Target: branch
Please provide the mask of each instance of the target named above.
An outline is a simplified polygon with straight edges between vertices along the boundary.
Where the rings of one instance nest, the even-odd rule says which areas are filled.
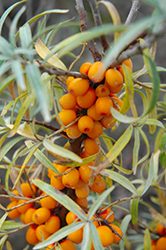
[[[77,10],[80,17],[81,22],[81,26],[80,27],[82,31],[88,31],[88,27],[87,22],[86,12],[84,8],[83,1],[81,0],[76,0],[76,10]],[[101,56],[94,44],[94,41],[92,40],[90,40],[86,43],[88,43],[88,48],[91,52],[94,59],[94,61],[101,61]]]
[[[139,0],[133,0],[131,9],[130,10],[129,14],[126,20],[125,25],[128,25],[134,22],[136,18],[138,12],[141,5],[141,1]]]
[[[93,16],[96,26],[102,26],[102,22],[101,17],[98,6],[96,0],[88,0],[92,11]],[[99,38],[104,52],[109,48],[109,44],[108,44],[106,39],[105,36],[102,36]]]

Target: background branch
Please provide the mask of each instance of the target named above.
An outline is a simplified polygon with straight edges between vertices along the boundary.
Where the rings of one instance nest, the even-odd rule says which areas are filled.
[[[139,9],[141,5],[141,1],[139,0],[133,0],[132,2],[132,6],[129,13],[125,23],[125,25],[128,25],[134,22],[138,13]]]

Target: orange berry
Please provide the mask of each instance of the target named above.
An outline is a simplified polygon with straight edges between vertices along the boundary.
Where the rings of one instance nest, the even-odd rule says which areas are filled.
[[[66,129],[66,133],[70,139],[75,139],[81,136],[82,132],[80,131],[78,127],[78,123],[77,122],[75,123]]]
[[[87,185],[89,183],[89,179],[92,171],[91,167],[90,169],[89,166],[93,166],[93,162],[89,162],[91,163],[85,164],[79,167],[79,171],[80,177]]]
[[[111,68],[106,71],[105,78],[106,82],[105,82],[109,89],[111,93],[116,93],[120,92],[123,86],[123,77],[122,75],[118,70],[114,69]]]
[[[70,250],[68,249],[72,250],[76,250],[76,248],[73,242],[68,239],[63,240],[60,244],[61,248],[64,250]]]
[[[90,62],[86,62],[82,64],[79,70],[79,72],[83,74],[88,75],[89,69],[92,65],[92,63]]]
[[[156,245],[152,245],[151,248],[151,250],[157,250]]]
[[[60,119],[62,123],[66,126],[74,121],[77,117],[76,112],[73,110],[65,110],[63,109],[59,114],[59,118],[56,119]]]
[[[49,169],[47,169],[47,175],[50,179],[53,174],[54,173],[55,173],[53,170]]]
[[[130,58],[125,60],[121,63],[124,64],[132,70],[133,70],[133,65],[131,59]]]
[[[67,88],[69,84],[69,83],[73,81],[74,79],[75,81],[75,78],[71,76],[69,76],[66,81]]]
[[[152,239],[151,240],[151,246],[156,245],[156,240]]]
[[[119,111],[121,108],[123,104],[123,102],[119,97],[113,96],[111,98],[113,102],[113,108],[114,108]]]
[[[121,74],[123,78],[123,82],[125,79],[123,66],[121,65],[119,65],[117,69]],[[131,69],[128,67],[129,70],[131,74],[133,73]]]
[[[113,107],[113,103],[110,97],[99,97],[96,101],[95,105],[96,111],[99,115],[104,116],[106,116],[110,114],[111,113],[110,111],[110,107]]]
[[[92,216],[91,220],[95,220],[92,222],[95,226],[96,227],[100,226],[99,225],[98,221],[97,221],[95,216]]]
[[[72,188],[76,186],[79,180],[79,171],[75,168],[74,168],[68,173],[63,175],[62,177],[62,181],[63,185],[69,188]],[[68,168],[64,173],[68,172],[69,170]]]
[[[20,214],[20,221],[23,223],[25,223],[25,213],[21,213],[23,214]]]
[[[166,235],[166,228],[160,223],[158,223],[156,227],[156,231],[157,233],[162,235]]]
[[[36,210],[36,208],[30,208],[25,212],[24,217],[24,223],[27,224],[31,223],[32,221],[32,216],[33,214]]]
[[[161,237],[157,240],[156,245],[156,250],[166,250],[166,237]]]
[[[22,183],[21,186],[22,193],[24,197],[28,197],[31,198],[32,196],[32,191],[35,195],[36,191],[36,187],[35,189],[34,185],[29,186],[31,185],[28,183]]]
[[[39,241],[43,241],[47,239],[51,234],[50,233],[46,231],[45,226],[44,224],[40,225],[36,228],[36,235]]]
[[[80,188],[84,187],[84,186],[86,183],[81,179],[80,178],[76,186],[75,185],[75,189],[82,189]],[[79,172],[79,174],[80,174],[80,173]]]
[[[82,116],[78,121],[78,126],[79,130],[83,133],[87,133],[92,131],[94,127],[94,122],[91,117],[87,116]]]
[[[33,244],[33,245],[38,243],[39,241],[36,235],[36,229],[34,227],[30,227],[30,229],[29,227],[26,233],[26,239],[29,244]]]
[[[61,190],[63,190],[65,187],[62,182],[62,176],[58,177],[57,178],[54,174],[53,176],[52,174],[50,182],[52,186],[56,189]]]
[[[50,210],[48,208],[42,207],[40,208],[39,208],[34,212],[32,216],[32,220],[35,224],[39,225],[44,223],[45,222],[50,218],[51,214]]]
[[[123,233],[121,229],[117,226],[113,224],[110,224],[110,225],[113,230],[112,229],[114,239],[114,243],[118,243],[121,239],[123,235]]]
[[[105,190],[106,186],[105,182],[103,178],[101,176],[97,175],[94,180],[94,182],[92,186],[91,185],[91,190],[97,193],[101,193]]]
[[[93,82],[96,83],[101,82],[104,78],[106,69],[105,65],[101,62],[97,61],[99,62],[95,62],[90,68],[88,74],[89,79]]]
[[[75,193],[77,197],[81,199],[84,198],[88,197],[89,193],[90,193],[90,189],[88,185],[85,183],[86,184],[82,187],[78,189],[75,189]]]
[[[77,220],[78,221],[80,221],[78,218],[73,212],[69,211],[66,216],[66,221],[68,225],[72,224],[73,222]]]
[[[102,124],[98,121],[94,121],[94,126],[92,131],[87,133],[87,134],[90,138],[95,139],[99,137],[103,132],[103,128]]]
[[[59,230],[60,226],[60,218],[58,216],[54,215],[52,215],[45,223],[45,227],[46,231],[50,233],[51,234],[52,234]]]
[[[104,247],[108,246],[114,242],[114,239],[113,234],[110,228],[104,225],[97,227],[98,235],[99,233],[100,240],[103,246]]]
[[[20,216],[20,212],[16,209],[18,208],[11,210],[8,215],[9,218],[11,219],[15,219]],[[18,205],[18,201],[11,201],[13,202],[9,203],[6,209],[9,209],[14,207]]]
[[[93,119],[95,121],[96,121],[100,120],[103,116],[98,114],[96,110],[95,104],[93,104],[89,109],[88,107],[87,114],[87,115]]]
[[[68,93],[64,95],[60,98],[59,103],[63,109],[73,109],[76,105],[76,97],[70,93]]]
[[[18,212],[21,213],[25,213],[29,208],[33,207],[33,203],[28,203],[24,205],[17,208]],[[21,199],[21,200],[18,201],[18,205],[22,204],[28,201],[26,200]]]
[[[91,88],[89,88],[87,92],[83,95],[77,97],[76,100],[79,107],[87,109],[87,108],[91,107],[94,103],[96,99],[95,90]]]
[[[83,149],[81,154],[81,158],[86,158],[90,156],[85,150],[86,149]]]
[[[45,250],[57,250],[54,248],[55,244],[54,242],[53,244],[49,244],[46,248]]]
[[[99,152],[99,147],[95,141],[94,140],[90,138],[86,138],[84,141],[84,146],[85,150],[89,155],[93,155]]]
[[[109,95],[110,91],[108,87],[104,84],[101,84],[96,88],[95,93],[97,97],[105,97]]]
[[[53,164],[56,169],[59,173],[63,173],[69,168],[65,166],[60,164],[57,164],[53,162]],[[54,173],[55,175],[55,172]]]
[[[14,195],[19,196],[20,196],[19,192],[17,190],[13,190],[12,193],[12,195],[16,196]],[[17,198],[9,198],[10,201],[17,201]]]
[[[88,202],[87,198],[79,199],[76,195],[75,200],[75,201],[79,206],[87,208],[88,206]]]
[[[69,83],[68,88],[69,92],[75,96],[81,96],[85,94],[89,88],[89,81],[85,79],[79,78],[77,78],[75,79]]]
[[[68,238],[76,244],[80,244],[82,242],[83,238],[83,228],[81,228],[73,232],[68,235]]]
[[[114,116],[113,118],[112,114],[109,115],[104,117],[100,120],[100,122],[104,128],[108,129],[114,126],[115,125],[115,121],[113,124]]]
[[[50,196],[40,199],[40,203],[42,207],[47,207],[45,208],[51,209],[55,208],[57,204],[57,201]],[[44,195],[46,195],[46,193],[41,194]]]
[[[105,220],[106,220],[111,223],[114,221],[114,212],[109,208],[108,208],[105,210],[101,213],[100,212],[100,217],[101,217]],[[100,208],[102,209],[105,207]]]

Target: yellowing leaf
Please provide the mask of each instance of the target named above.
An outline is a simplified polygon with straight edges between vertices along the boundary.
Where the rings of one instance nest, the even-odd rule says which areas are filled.
[[[35,44],[35,48],[40,57],[45,60],[45,59],[50,52],[50,50],[44,45],[40,39],[39,38]],[[66,66],[63,63],[57,56],[53,55],[47,60],[48,62],[49,63],[55,67],[59,68],[63,70],[67,70]]]

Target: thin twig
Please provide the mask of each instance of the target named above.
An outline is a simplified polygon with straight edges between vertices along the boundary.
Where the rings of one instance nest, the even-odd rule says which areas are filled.
[[[86,13],[86,12],[84,8],[83,1],[81,0],[76,0],[76,10],[77,10],[81,21],[81,25],[80,27],[83,32],[88,30],[87,20]],[[101,56],[96,47],[93,40],[90,40],[86,43],[88,43],[88,48],[91,52],[94,59],[94,61],[101,61]]]
[[[96,0],[87,0],[89,1],[93,16],[95,23],[96,26],[102,26],[102,22],[101,17],[98,6]],[[107,42],[107,41],[105,36],[102,36],[98,39],[100,39],[100,42],[103,48],[104,53],[107,49],[108,49],[109,45]]]
[[[141,1],[139,0],[133,0],[132,2],[132,6],[129,13],[125,23],[125,25],[128,25],[134,22],[138,13],[139,9],[141,5]]]
[[[12,234],[26,228],[34,224],[33,222],[30,223],[25,225],[19,228],[18,228],[6,233],[7,232],[0,234],[0,237],[4,237],[3,236]]]

